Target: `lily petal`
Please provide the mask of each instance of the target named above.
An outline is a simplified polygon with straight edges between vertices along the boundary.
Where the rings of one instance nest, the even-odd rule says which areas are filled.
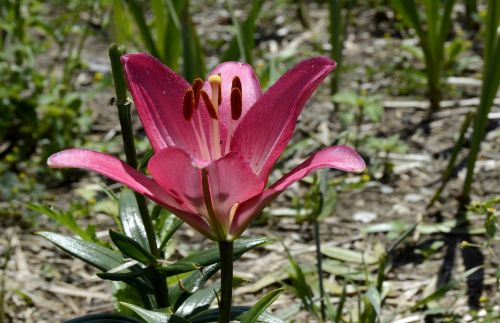
[[[286,73],[272,86],[265,92],[245,116],[236,129],[231,144],[231,151],[238,151],[241,155],[246,157],[247,161],[254,171],[261,179],[266,180],[272,167],[286,146],[293,134],[296,121],[307,100],[316,88],[336,65],[334,61],[326,57],[315,57],[299,63]]]
[[[231,209],[235,203],[241,203],[261,193],[265,184],[254,174],[244,160],[236,153],[230,153],[204,167],[208,174],[209,187],[216,218],[212,220],[207,208],[202,183],[202,169],[186,152],[181,149],[174,147],[164,149],[156,153],[149,162],[148,168],[154,179],[164,190],[177,199],[188,205],[206,220],[212,222],[212,226],[219,225],[227,232],[229,226]],[[213,224],[214,220],[218,222]]]
[[[51,156],[48,160],[48,165],[53,168],[67,168],[65,167],[85,169],[96,172],[107,177],[123,184],[140,194],[144,195],[161,205],[178,216],[201,232],[206,232],[207,236],[211,231],[208,224],[201,220],[197,214],[191,212],[187,207],[168,196],[157,183],[143,174],[122,161],[112,156],[106,154],[85,149],[69,149],[57,153]]]
[[[222,100],[219,109],[221,120],[230,130],[234,130],[237,124],[260,97],[262,95],[261,86],[253,68],[248,64],[230,61],[232,62],[225,62],[217,66],[211,71],[209,75],[220,74],[222,79],[221,88]],[[240,79],[242,87],[242,113],[240,118],[236,121],[232,120],[230,99],[232,86],[232,81],[236,75]],[[211,95],[211,88],[207,82],[205,82],[204,89],[207,93]]]
[[[141,53],[126,54],[121,58],[129,87],[142,123],[150,141],[155,151],[174,146],[182,147],[194,157],[201,158],[200,148],[193,131],[194,122],[185,120],[182,107],[183,99],[186,91],[191,85],[155,58],[147,54]],[[201,109],[195,113],[201,113],[204,128],[208,125],[209,119],[206,109]]]
[[[322,168],[332,168],[344,171],[357,173],[363,171],[366,166],[364,161],[354,149],[346,146],[336,146],[323,149],[315,153],[302,163],[280,179],[260,195],[244,203],[239,207],[232,223],[229,236],[234,237],[238,237],[250,223],[262,210],[267,205],[289,186],[308,175],[312,172]]]

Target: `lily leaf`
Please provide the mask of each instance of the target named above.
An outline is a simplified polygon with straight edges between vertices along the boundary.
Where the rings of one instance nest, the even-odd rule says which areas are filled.
[[[217,247],[214,247],[207,250],[196,252],[170,265],[159,268],[160,272],[167,277],[178,274],[198,269],[201,267],[213,264],[220,261],[219,251]],[[234,259],[236,259],[249,250],[262,245],[270,241],[270,239],[263,237],[254,238],[239,239],[234,242],[233,253]]]
[[[189,321],[179,316],[174,314],[170,314],[156,311],[147,310],[135,305],[123,302],[120,302],[120,304],[133,310],[137,314],[145,321],[148,323],[189,323]]]
[[[213,322],[218,320],[219,314],[219,308],[209,309],[199,313],[194,316],[190,317],[190,321],[193,323],[198,323]],[[232,320],[241,320],[240,316],[251,309],[249,306],[233,306],[230,311]],[[275,316],[268,313],[262,313],[258,319],[259,322],[270,323],[283,323],[283,320]]]
[[[64,323],[97,323],[101,322],[112,323],[140,323],[140,321],[132,317],[122,315],[118,314],[105,313],[103,314],[92,314],[83,316],[66,321]]]
[[[116,232],[112,230],[109,230],[109,235],[114,244],[118,247],[118,249],[131,258],[136,260],[146,265],[150,265],[156,263],[156,259],[146,250],[137,242],[126,236]]]
[[[52,242],[52,243],[73,256],[78,258],[102,271],[108,271],[123,264],[123,257],[117,252],[111,249],[102,246],[95,243],[55,233],[47,232],[39,232],[37,234]]]
[[[277,289],[270,292],[264,296],[247,312],[237,317],[240,318],[242,323],[254,323],[258,320],[261,315],[280,295],[283,291],[283,289]]]
[[[217,283],[212,286],[200,289],[188,297],[176,311],[175,314],[185,317],[188,317],[208,308],[214,299],[216,295],[220,289],[220,283]]]
[[[184,222],[176,216],[170,213],[165,210],[163,208],[160,212],[162,221],[161,229],[159,231],[159,235],[161,243],[159,249],[162,252],[167,245],[173,235],[179,228]]]
[[[218,263],[206,267],[201,270],[194,271],[182,279],[176,284],[170,287],[169,294],[169,300],[175,310],[181,305],[183,301],[198,290],[204,287],[205,283],[219,270],[220,266]]]
[[[124,233],[129,237],[136,241],[142,247],[146,250],[149,250],[149,247],[146,232],[140,213],[135,195],[131,190],[125,189],[121,194],[119,200],[119,212],[120,220],[122,224]]]

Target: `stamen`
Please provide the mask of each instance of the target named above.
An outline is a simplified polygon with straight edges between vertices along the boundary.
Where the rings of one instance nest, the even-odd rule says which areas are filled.
[[[185,94],[183,100],[183,115],[185,119],[185,120],[190,121],[193,115],[194,108],[195,104],[194,99],[194,93],[192,89],[188,89]]]
[[[200,96],[200,92],[203,86],[203,80],[199,79],[201,78],[196,78],[193,83],[192,90],[193,88],[194,94],[194,108],[197,109],[199,104]]]
[[[234,88],[238,88],[242,93],[242,86],[240,78],[237,76],[235,76],[232,81],[232,87],[231,85],[232,90]]]
[[[215,120],[218,120],[218,113],[217,109],[214,106],[210,98],[209,97],[208,92],[207,94],[204,90],[200,91],[201,96],[207,108],[207,110],[211,118]]]
[[[231,104],[231,115],[233,120],[238,120],[240,117],[242,113],[242,95],[241,91],[237,87],[233,87],[231,91],[231,98],[230,96]]]

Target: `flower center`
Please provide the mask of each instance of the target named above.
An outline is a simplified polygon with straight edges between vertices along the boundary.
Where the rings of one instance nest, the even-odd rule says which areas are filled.
[[[214,74],[209,77],[208,81],[211,88],[211,98],[203,88],[203,81],[198,78],[194,81],[192,87],[186,90],[183,100],[183,115],[186,121],[190,121],[201,155],[204,160],[214,160],[229,152],[230,143],[235,126],[235,122],[241,117],[242,111],[242,87],[240,78],[236,76],[232,79],[230,95],[231,120],[226,120],[227,133],[224,151],[222,151],[222,142],[220,132],[220,115],[219,108],[222,103],[222,78],[220,74]],[[197,111],[201,97],[210,117],[210,121],[207,129],[202,120],[200,113]]]

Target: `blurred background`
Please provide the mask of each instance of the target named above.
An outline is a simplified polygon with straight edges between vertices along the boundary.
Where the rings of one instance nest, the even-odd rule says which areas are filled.
[[[363,293],[376,282],[379,256],[389,254],[390,264],[385,267],[384,290],[377,314],[385,321],[413,322],[428,321],[494,321],[499,319],[498,221],[495,206],[500,200],[500,98],[496,97],[500,75],[500,4],[495,1],[448,0],[444,1],[264,0],[241,1],[119,0],[82,1],[1,0],[0,5],[0,233],[0,322],[53,322],[88,313],[112,310],[111,284],[96,280],[92,268],[60,251],[33,233],[45,229],[101,239],[115,223],[118,209],[111,193],[120,186],[103,178],[75,170],[57,170],[46,167],[47,156],[68,147],[84,147],[124,157],[108,53],[111,43],[125,46],[129,52],[148,51],[190,81],[204,76],[218,63],[232,59],[252,63],[265,90],[296,62],[315,55],[329,55],[340,64],[308,103],[298,123],[296,133],[271,178],[271,182],[303,160],[311,152],[327,145],[344,144],[356,147],[369,164],[364,174],[346,175],[331,171],[309,177],[289,190],[265,210],[247,234],[277,236],[289,247],[287,252],[280,243],[268,246],[237,261],[235,274],[249,281],[235,292],[238,301],[252,303],[273,286],[285,285],[286,291],[272,307],[273,312],[287,321],[317,321],[318,309],[311,305],[317,296],[312,222],[318,222],[323,243],[325,288],[335,306],[343,305],[343,320],[361,321],[360,303],[366,301]],[[184,225],[169,250],[174,257],[208,245],[201,237]],[[134,109],[132,113],[139,156],[148,155],[149,145]],[[320,192],[324,201],[318,213],[317,199]],[[391,250],[395,242],[405,233],[404,240]]]

